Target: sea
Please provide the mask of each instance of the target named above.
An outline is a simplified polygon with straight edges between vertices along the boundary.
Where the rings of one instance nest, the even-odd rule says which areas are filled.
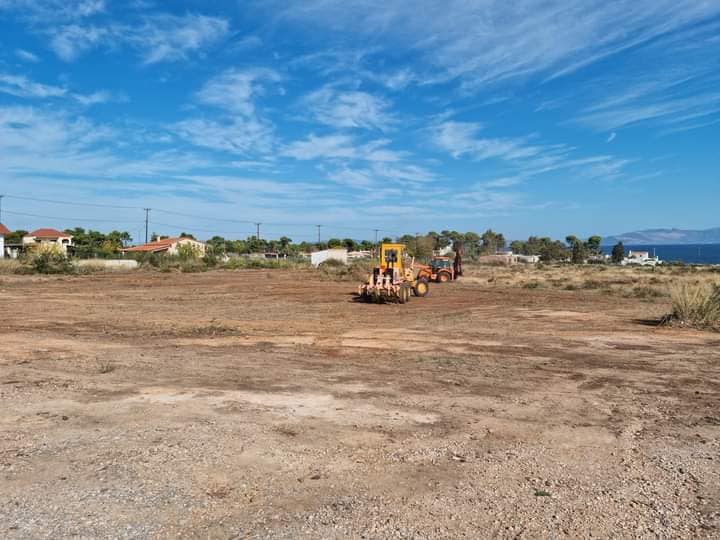
[[[720,244],[704,244],[700,245],[625,245],[626,255],[629,250],[636,251],[646,251],[659,257],[661,261],[668,263],[671,262],[680,262],[690,264],[720,264]],[[612,246],[603,246],[602,248],[604,253],[609,254],[612,252]]]

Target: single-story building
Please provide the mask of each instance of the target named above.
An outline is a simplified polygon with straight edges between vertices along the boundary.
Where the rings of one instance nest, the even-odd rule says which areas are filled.
[[[22,242],[24,249],[34,249],[38,248],[55,250],[66,256],[73,246],[72,236],[57,230],[49,228],[40,228],[24,236]]]
[[[347,264],[348,260],[348,253],[347,249],[329,249],[311,253],[311,264],[316,267],[317,267],[324,262],[331,259],[340,261],[343,263]]]
[[[178,255],[180,246],[189,246],[195,251],[198,256],[205,256],[207,248],[205,243],[186,237],[174,237],[172,238],[166,238],[162,239],[142,245],[123,249],[122,253],[150,253],[174,255]]]
[[[10,234],[11,232],[10,230],[1,223],[0,224],[0,258],[4,258],[5,256],[5,247],[4,242],[5,236]]]

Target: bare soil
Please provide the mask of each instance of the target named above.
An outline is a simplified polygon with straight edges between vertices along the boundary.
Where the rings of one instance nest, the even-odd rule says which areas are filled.
[[[127,273],[63,278],[0,277],[0,537],[7,538],[543,538],[695,538],[720,536],[720,334],[656,326],[656,321],[670,309],[666,299],[621,298],[596,291],[484,286],[482,277],[433,287],[430,296],[402,306],[355,303],[354,283],[325,281],[312,271],[250,270],[196,274]]]

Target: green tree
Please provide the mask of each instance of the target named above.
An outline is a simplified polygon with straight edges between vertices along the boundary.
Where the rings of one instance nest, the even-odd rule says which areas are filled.
[[[216,235],[211,238],[207,241],[207,246],[214,254],[219,255],[224,254],[228,252],[228,243],[224,237]]]
[[[506,241],[503,235],[499,233],[495,233],[492,229],[488,229],[482,236],[482,245],[481,252],[484,254],[495,254],[499,250],[503,249],[506,245]]]
[[[289,254],[292,243],[292,239],[286,236],[282,236],[279,240],[278,243],[279,247],[279,251],[284,254]]]
[[[515,240],[510,243],[510,248],[514,254],[526,254],[527,247],[527,243],[523,241],[519,240]]]
[[[566,242],[572,251],[571,260],[572,264],[583,264],[587,257],[587,253],[586,244],[577,237],[578,236],[570,235],[566,237]]]
[[[342,242],[345,248],[349,251],[356,251],[358,250],[358,246],[357,242],[353,239],[349,238],[345,238]]]
[[[540,250],[538,254],[543,262],[547,262],[566,261],[570,256],[570,252],[566,246],[560,241],[553,241],[548,238],[544,238]]]
[[[586,243],[586,248],[589,253],[593,255],[598,255],[602,253],[601,247],[602,239],[600,236],[594,235],[589,238]]]
[[[613,247],[611,256],[612,262],[617,264],[623,261],[625,255],[625,251],[624,244],[620,241]]]
[[[327,243],[328,247],[331,249],[335,249],[344,247],[343,241],[337,238],[330,238]]]
[[[481,253],[482,249],[482,240],[481,236],[474,232],[470,231],[471,232],[466,232],[463,236],[463,241],[465,249],[465,253],[467,257],[473,257]]]
[[[21,230],[17,230],[12,232],[5,237],[5,245],[14,244],[21,244],[23,237],[27,235],[29,231]]]

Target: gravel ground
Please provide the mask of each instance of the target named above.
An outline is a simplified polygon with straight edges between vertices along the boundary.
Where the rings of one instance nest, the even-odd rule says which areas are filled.
[[[7,538],[531,538],[720,538],[720,335],[650,325],[669,309],[662,300],[616,299],[597,292],[485,288],[476,281],[434,287],[429,297],[403,306],[353,303],[351,283],[319,281],[315,275],[285,271],[247,271],[173,275],[133,273],[65,278],[0,277],[0,292],[7,315],[0,325],[0,537]]]

